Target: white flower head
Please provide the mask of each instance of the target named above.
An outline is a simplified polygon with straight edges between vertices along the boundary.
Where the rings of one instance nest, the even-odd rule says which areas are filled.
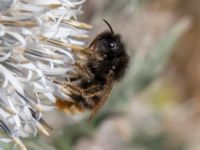
[[[22,149],[26,149],[20,138],[28,137],[32,135],[36,135],[38,130],[47,135],[50,135],[46,129],[47,125],[42,117],[42,112],[47,111],[55,110],[56,96],[62,97],[67,100],[66,92],[53,81],[60,82],[66,80],[70,74],[74,74],[74,64],[77,62],[74,56],[74,52],[83,49],[85,43],[84,39],[88,38],[88,31],[92,26],[77,21],[77,16],[81,14],[81,5],[86,0],[45,0],[1,0],[0,3],[0,125],[2,133],[0,136],[0,141],[7,142],[13,141],[19,145]]]

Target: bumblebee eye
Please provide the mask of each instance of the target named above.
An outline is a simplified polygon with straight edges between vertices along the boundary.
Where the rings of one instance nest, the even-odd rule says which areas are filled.
[[[111,42],[109,45],[111,49],[117,49],[117,43],[115,42]]]

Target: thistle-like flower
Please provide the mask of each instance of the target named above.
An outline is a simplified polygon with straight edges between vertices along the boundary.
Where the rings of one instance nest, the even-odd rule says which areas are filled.
[[[0,123],[1,131],[0,140],[4,142],[14,141],[21,149],[25,150],[26,148],[20,139],[34,135],[36,135],[38,130],[47,135],[49,135],[47,130],[48,126],[42,117],[42,112],[55,110],[56,97],[60,97],[68,101],[68,97],[62,85],[58,84],[77,73],[75,67],[76,61],[74,54],[82,50],[85,44],[84,40],[88,37],[88,31],[92,26],[78,22],[76,17],[82,13],[81,9],[81,5],[86,0],[78,0],[74,1],[70,0],[47,0],[43,1],[39,0],[1,0],[0,3]]]

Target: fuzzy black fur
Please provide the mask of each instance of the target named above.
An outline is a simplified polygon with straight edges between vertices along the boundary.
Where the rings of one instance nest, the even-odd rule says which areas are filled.
[[[110,31],[105,31],[97,36],[97,38],[91,43],[90,47],[92,47],[94,51],[94,53],[98,53],[102,59],[98,61],[95,57],[93,58],[89,58],[87,63],[86,66],[90,73],[91,72],[93,76],[88,80],[84,80],[84,78],[78,86],[84,90],[90,89],[89,94],[91,94],[103,90],[105,86],[107,83],[107,78],[110,71],[114,72],[113,73],[113,81],[119,81],[124,75],[128,65],[129,61],[129,57],[125,49],[125,47],[122,41],[121,40],[120,35],[114,33]],[[98,103],[101,99],[101,94],[98,94],[93,97],[88,97],[84,95],[80,95],[74,94],[70,96],[80,105],[80,106],[90,110],[94,108]],[[96,88],[91,88],[91,87],[95,87]]]

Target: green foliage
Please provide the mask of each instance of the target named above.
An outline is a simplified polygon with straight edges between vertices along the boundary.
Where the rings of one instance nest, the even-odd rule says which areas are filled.
[[[0,142],[0,150],[12,150],[13,149],[13,145],[12,144],[8,144],[6,143]]]
[[[42,137],[37,136],[37,137],[29,139],[25,139],[25,143],[27,147],[28,150],[56,150],[54,146],[55,145],[49,144],[47,144],[47,140],[46,142]]]
[[[178,145],[177,143],[175,144],[171,141],[170,140],[171,138],[167,133],[163,132],[156,134],[148,134],[148,132],[144,132],[141,128],[135,135],[131,142],[130,141],[129,148],[131,149],[135,149],[150,150],[186,150],[185,144],[181,142]]]
[[[76,142],[82,137],[91,137],[93,133],[93,126],[88,123],[90,122],[85,121],[84,122],[80,122],[76,124],[70,125],[72,126],[67,126],[66,129],[63,129],[63,134],[60,136],[54,139],[53,144],[54,142],[55,147],[59,150],[69,150],[73,149],[73,144],[74,146]]]

